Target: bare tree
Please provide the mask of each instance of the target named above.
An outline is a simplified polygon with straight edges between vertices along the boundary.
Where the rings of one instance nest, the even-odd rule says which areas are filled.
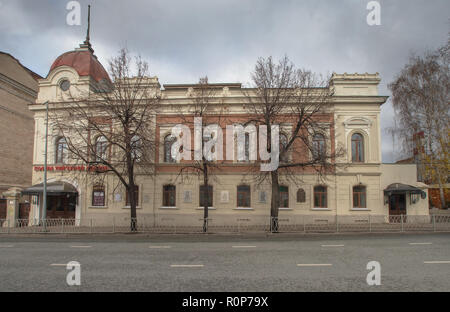
[[[281,129],[286,126],[291,129],[280,136],[279,145],[279,166],[273,171],[259,171],[256,176],[259,181],[268,179],[271,184],[271,231],[278,232],[278,214],[280,203],[279,180],[281,176],[294,180],[301,179],[303,173],[309,171],[315,173],[321,178],[333,172],[336,166],[335,158],[344,154],[343,148],[334,147],[334,140],[331,132],[334,127],[331,109],[331,95],[329,85],[329,80],[309,71],[296,69],[286,55],[276,64],[271,57],[258,59],[252,77],[254,88],[245,93],[249,102],[248,109],[251,116],[249,122],[267,127],[267,150],[271,152],[273,135],[272,126],[279,125]]]
[[[450,78],[449,63],[450,57],[450,42],[435,52],[430,52],[423,56],[411,56],[409,61],[389,86],[392,93],[392,101],[399,127],[396,133],[402,143],[404,150],[409,154],[415,153],[420,156],[420,165],[424,170],[425,180],[439,185],[442,209],[446,206],[443,185],[449,180],[450,164],[449,158],[450,152],[450,111],[449,100]],[[420,140],[415,140],[418,136],[423,134],[425,140],[422,147]]]
[[[137,192],[136,175],[144,172],[153,170],[155,145],[154,136],[154,119],[160,96],[159,83],[147,76],[148,70],[148,64],[140,57],[136,57],[133,61],[127,49],[121,49],[118,55],[109,61],[109,73],[112,81],[102,81],[96,85],[93,92],[88,92],[80,88],[71,93],[68,101],[64,101],[60,106],[54,104],[51,114],[51,120],[56,130],[55,134],[64,139],[72,163],[84,164],[90,169],[86,172],[98,175],[114,174],[126,190],[128,199],[126,204],[130,206],[130,215],[131,219],[130,228],[132,232],[137,231]]]
[[[216,131],[222,131],[221,120],[221,115],[222,108],[214,103],[214,98],[217,94],[217,87],[208,82],[208,77],[206,76],[199,79],[199,83],[193,87],[192,92],[188,93],[193,103],[189,107],[187,112],[183,112],[178,115],[183,124],[194,130],[194,136],[198,137],[202,144],[193,148],[179,145],[176,146],[180,153],[184,151],[190,154],[194,153],[193,161],[188,161],[182,162],[182,166],[180,169],[179,175],[183,180],[191,174],[195,174],[203,180],[202,191],[200,195],[203,199],[203,232],[207,232],[208,226],[208,208],[209,204],[212,200],[211,183],[211,178],[215,171],[219,170],[223,160],[214,155],[221,154],[220,151],[216,151],[215,147],[221,144],[222,134]],[[211,144],[211,147],[207,150],[205,144]],[[212,126],[212,131],[207,130]]]

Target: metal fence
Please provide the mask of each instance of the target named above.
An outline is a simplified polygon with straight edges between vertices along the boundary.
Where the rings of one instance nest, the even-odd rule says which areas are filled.
[[[400,215],[396,216],[370,215],[337,216],[327,215],[307,215],[281,216],[274,219],[267,216],[230,216],[213,216],[208,219],[208,233],[233,233],[270,232],[273,224],[277,225],[278,232],[285,233],[335,233],[358,232],[379,232],[450,231],[450,215]],[[54,219],[38,220],[20,219],[13,222],[5,219],[0,219],[0,234],[11,234],[56,233],[60,234],[93,233],[126,233],[131,231],[132,219],[125,217],[109,216],[104,218],[66,219]],[[137,232],[146,233],[203,233],[203,218],[196,215],[157,215],[155,216],[141,216],[133,222]]]

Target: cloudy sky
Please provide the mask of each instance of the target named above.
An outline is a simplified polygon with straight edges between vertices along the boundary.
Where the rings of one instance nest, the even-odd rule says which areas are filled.
[[[91,3],[91,42],[100,61],[105,65],[110,57],[116,54],[120,47],[126,46],[131,52],[140,54],[149,62],[152,75],[157,75],[162,83],[195,83],[200,76],[208,75],[211,82],[241,82],[248,85],[251,71],[258,56],[271,56],[278,58],[286,54],[297,66],[325,74],[333,73],[379,72],[381,76],[380,95],[390,95],[387,85],[404,65],[412,53],[421,54],[428,50],[433,50],[447,41],[450,28],[450,0],[380,0],[381,10],[381,26],[369,26],[366,21],[368,0],[173,0],[100,0],[80,1],[82,13],[80,26],[69,26],[66,22],[68,0],[0,0],[0,51],[11,53],[25,65],[45,77],[52,63],[57,56],[78,46],[84,39],[86,31],[87,5]],[[401,157],[393,148],[392,138],[384,131],[395,122],[392,107],[389,102],[382,106],[383,162],[391,162]]]

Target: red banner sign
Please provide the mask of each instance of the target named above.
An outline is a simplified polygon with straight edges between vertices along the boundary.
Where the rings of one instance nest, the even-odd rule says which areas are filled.
[[[108,166],[75,166],[65,165],[63,166],[47,166],[47,170],[50,171],[85,171],[92,172],[99,171],[103,172],[108,170]],[[35,166],[33,171],[44,171],[44,166]]]

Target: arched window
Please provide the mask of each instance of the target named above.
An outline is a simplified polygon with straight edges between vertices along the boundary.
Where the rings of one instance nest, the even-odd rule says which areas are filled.
[[[246,124],[234,123],[232,132],[234,140],[232,148],[234,152],[234,161],[243,162],[248,162],[251,160],[256,160],[256,154],[257,146],[253,146],[253,144],[257,144],[257,131],[256,126],[252,123]]]
[[[352,162],[364,162],[364,142],[363,137],[360,133],[356,133],[352,135],[351,140],[352,158]]]
[[[237,207],[251,207],[251,199],[250,186],[246,185],[239,185],[241,186],[237,186]]]
[[[163,206],[168,207],[175,207],[176,205],[176,187],[173,185],[167,185],[163,186]]]
[[[325,186],[315,186],[314,189],[314,207],[319,208],[327,208],[327,187]]]
[[[286,186],[280,186],[279,189],[279,194],[280,202],[279,204],[280,208],[289,208],[289,188]]]
[[[288,151],[285,151],[282,155],[282,153],[286,148],[288,143],[288,139],[286,135],[282,133],[279,136],[279,145],[280,161],[285,162],[289,161],[288,160]]]
[[[353,187],[353,207],[356,208],[365,208],[367,207],[366,202],[366,187],[364,186],[359,185]]]
[[[142,157],[142,142],[141,138],[137,135],[134,135],[131,140],[131,144],[132,154],[134,158],[136,161],[140,161]]]
[[[325,154],[326,152],[325,139],[324,135],[320,134],[315,134],[313,137],[313,142],[312,140],[313,146],[313,154],[314,158],[321,158],[326,155]]]
[[[205,185],[201,185],[200,187],[199,194],[200,202],[199,200],[200,207],[204,207],[206,203],[208,207],[213,207],[213,187],[210,185],[209,184],[207,189]],[[208,198],[207,200],[206,196],[208,193]],[[209,192],[207,193],[206,193],[206,189]]]
[[[55,148],[55,163],[65,163],[67,160],[67,144],[65,138],[61,137],[56,141]]]
[[[97,206],[101,207],[105,206],[105,187],[102,185],[96,185],[93,187],[92,196],[92,206]]]
[[[207,132],[203,132],[203,147],[210,141],[214,139],[215,135],[214,131],[208,134]],[[209,150],[205,153],[204,152],[204,157],[207,159],[214,159],[214,156],[213,156],[216,150],[215,149],[216,145],[214,143]]]
[[[171,150],[172,146],[175,141],[175,138],[170,134],[164,137],[164,162],[171,163],[175,162],[176,160],[172,157],[172,153]]]
[[[240,138],[237,132],[234,136],[234,159],[241,162],[248,162],[250,159],[250,134],[246,131],[243,135],[244,140],[243,145],[244,150],[243,151],[243,156],[239,154],[241,152],[240,149],[242,146],[238,139]]]
[[[250,135],[249,133],[245,133],[245,145],[244,149],[245,155],[245,161],[249,161],[250,157]]]
[[[297,192],[297,202],[300,203],[304,203],[306,200],[306,195],[304,189],[300,188],[299,188]]]
[[[105,136],[100,136],[96,138],[95,147],[96,161],[99,161],[106,160],[108,156],[107,153],[107,140]]]

